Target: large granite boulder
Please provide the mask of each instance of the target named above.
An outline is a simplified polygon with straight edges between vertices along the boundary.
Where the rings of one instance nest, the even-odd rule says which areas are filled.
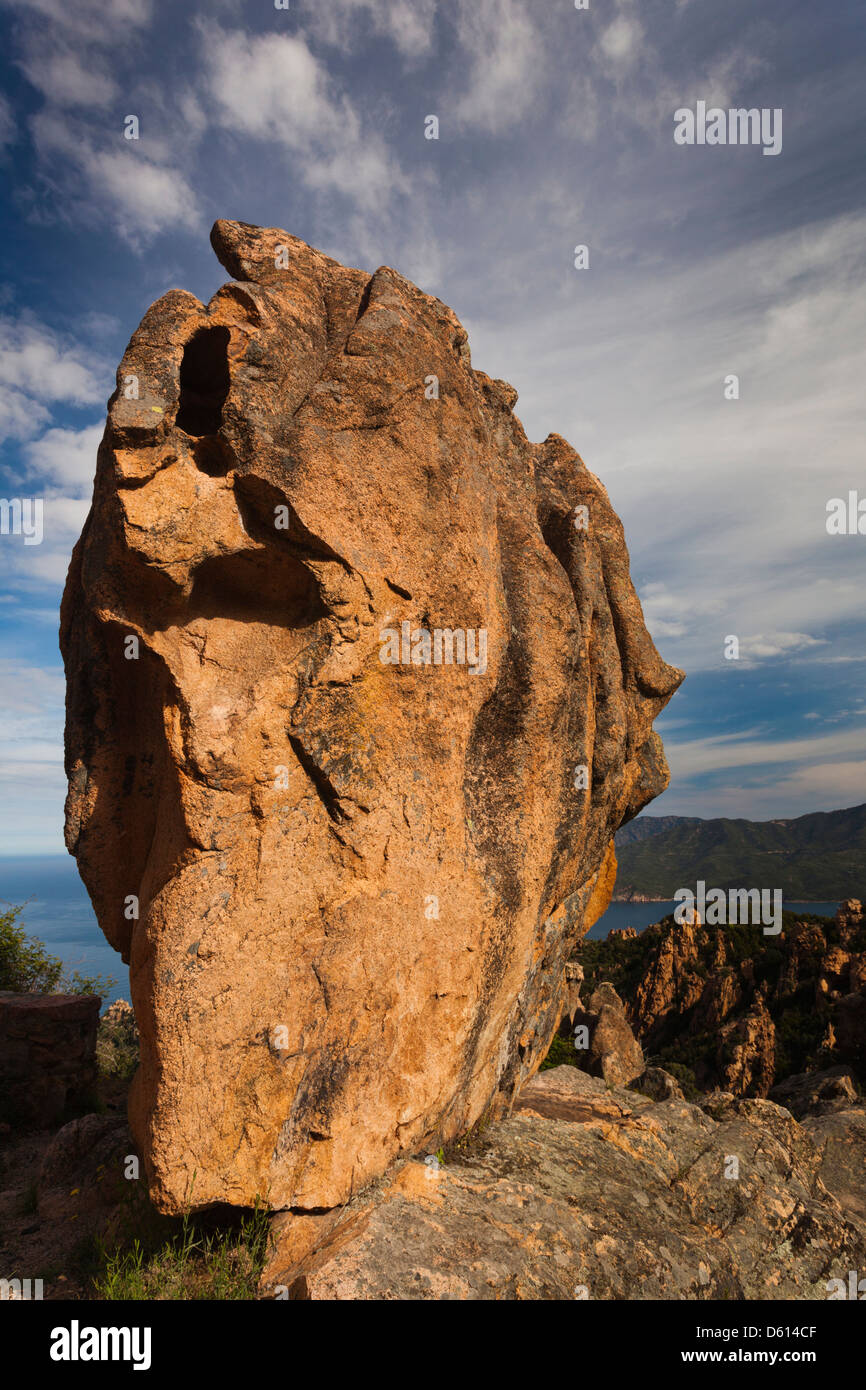
[[[106,935],[128,961],[142,1053],[129,1113],[157,1204],[166,1212],[220,1201],[318,1210],[344,1202],[398,1154],[450,1140],[489,1109],[504,1110],[543,1057],[562,1013],[568,954],[608,902],[615,874],[612,835],[667,785],[667,768],[652,722],[683,678],[656,654],[632,586],[622,528],[601,485],[561,436],[530,444],[514,412],[515,389],[472,369],[465,332],[451,310],[385,266],[372,275],[344,267],[282,231],[220,221],[211,233],[214,250],[233,278],[206,304],[176,289],[149,308],[121,363],[98,460],[92,509],[74,554],[63,603],[61,640],[68,680],[66,834]]]

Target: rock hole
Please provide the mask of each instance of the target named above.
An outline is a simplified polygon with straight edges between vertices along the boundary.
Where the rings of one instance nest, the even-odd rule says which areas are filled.
[[[185,347],[180,368],[180,401],[176,421],[176,426],[194,437],[212,436],[219,432],[222,421],[222,410],[230,388],[228,360],[229,329],[220,327],[198,329]]]

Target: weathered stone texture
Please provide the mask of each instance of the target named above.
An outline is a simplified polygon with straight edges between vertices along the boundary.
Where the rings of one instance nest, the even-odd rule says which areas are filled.
[[[179,1211],[196,1173],[193,1201],[323,1208],[343,1202],[398,1154],[451,1139],[491,1106],[503,1110],[543,1057],[562,1013],[568,953],[611,896],[614,832],[666,786],[668,770],[652,722],[683,678],[655,653],[629,575],[623,531],[601,484],[558,434],[530,444],[513,410],[517,392],[471,367],[465,331],[451,310],[385,266],[372,275],[344,267],[282,231],[219,221],[211,242],[233,279],[207,305],[176,289],[149,308],[121,363],[98,461],[92,510],[72,562],[63,604],[62,643],[68,679],[67,836],[107,937],[128,959],[142,1054],[129,1114],[159,1206]],[[386,663],[386,635],[406,622],[419,659],[425,630],[486,634],[486,664]],[[588,768],[589,787],[575,787],[577,766]]]
[[[866,1228],[858,1212],[840,1206],[854,1159],[863,1160],[864,1136],[851,1131],[847,1150],[830,1170],[808,1136],[786,1111],[765,1101],[716,1096],[704,1109],[674,1097],[658,1103],[565,1065],[539,1074],[526,1085],[511,1118],[493,1124],[464,1150],[447,1155],[444,1168],[417,1161],[402,1163],[340,1213],[311,1217],[287,1214],[275,1222],[276,1247],[262,1277],[262,1294],[301,1300],[677,1300],[828,1299],[830,1280],[843,1279],[866,1260]]]

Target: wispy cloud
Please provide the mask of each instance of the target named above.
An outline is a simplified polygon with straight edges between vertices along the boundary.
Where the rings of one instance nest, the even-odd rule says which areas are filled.
[[[15,118],[10,104],[5,97],[0,94],[0,157],[14,143],[17,133]]]
[[[437,0],[330,0],[325,6],[317,0],[301,0],[301,9],[305,26],[316,38],[345,52],[351,52],[372,34],[390,39],[404,59],[415,60],[429,53],[433,45]]]
[[[4,713],[0,725],[0,803],[6,812],[0,824],[0,852],[7,854],[62,850],[62,809],[65,792],[62,737],[64,702],[63,673],[58,660],[51,669],[4,656],[0,661],[0,706]]]
[[[458,124],[498,135],[512,128],[523,119],[544,87],[543,46],[530,8],[516,0],[458,0],[456,30],[461,52],[469,59],[469,68],[462,91],[448,103]]]
[[[863,729],[851,729],[819,737],[799,739],[750,739],[732,735],[709,737],[687,741],[667,740],[665,750],[673,775],[687,777],[722,769],[735,770],[773,764],[802,763],[826,763],[837,760],[841,761],[863,752]]]
[[[35,53],[23,62],[22,67],[29,81],[58,107],[86,107],[105,108],[116,100],[118,95],[117,85],[101,60],[86,62],[81,55],[71,50]]]
[[[68,337],[52,329],[29,314],[0,317],[0,439],[29,439],[50,419],[49,407],[61,401],[83,407],[105,400],[105,381],[93,356]]]
[[[97,449],[105,426],[100,422],[79,430],[55,427],[48,430],[40,438],[26,446],[25,453],[34,474],[44,483],[56,486],[73,497],[89,502],[92,492]]]
[[[111,151],[89,152],[83,162],[94,187],[99,188],[112,204],[119,230],[132,243],[140,244],[159,232],[175,227],[193,230],[205,227],[197,198],[184,174],[172,167],[153,163],[139,153],[135,143],[131,141],[128,148]]]
[[[225,31],[209,23],[200,25],[204,59],[205,89],[221,125],[284,150],[295,158],[302,177],[311,188],[329,189],[352,197],[358,206],[371,209],[381,204],[381,198],[408,191],[408,182],[376,130],[365,127],[356,107],[301,38],[285,35],[251,37],[239,31]]]

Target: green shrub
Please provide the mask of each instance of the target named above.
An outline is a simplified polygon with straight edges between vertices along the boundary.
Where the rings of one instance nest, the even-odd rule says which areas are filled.
[[[258,1284],[271,1241],[268,1205],[258,1200],[252,1209],[235,1215],[231,1226],[211,1225],[205,1213],[196,1219],[187,1208],[180,1223],[172,1222],[173,1232],[161,1240],[133,1239],[131,1245],[111,1251],[100,1249],[101,1270],[92,1281],[95,1297],[108,1301],[153,1300],[254,1300],[257,1296]]]
[[[539,1070],[544,1070],[566,1064],[567,1065],[577,1066],[578,1062],[572,1039],[556,1034],[553,1038],[548,1052],[544,1060],[541,1064]]]
[[[96,1046],[96,1055],[100,1073],[107,1077],[115,1077],[124,1081],[131,1078],[139,1062],[139,1037],[132,1008],[125,1000],[116,1000],[100,1018]]]
[[[666,1061],[663,1068],[679,1083],[686,1100],[693,1102],[700,1097],[701,1092],[697,1084],[694,1071],[689,1067],[681,1063]]]
[[[0,990],[22,993],[106,994],[113,988],[115,980],[99,976],[83,976],[76,971],[68,972],[60,958],[50,954],[43,943],[37,938],[29,936],[17,920],[25,908],[21,906],[9,906],[0,916]]]

